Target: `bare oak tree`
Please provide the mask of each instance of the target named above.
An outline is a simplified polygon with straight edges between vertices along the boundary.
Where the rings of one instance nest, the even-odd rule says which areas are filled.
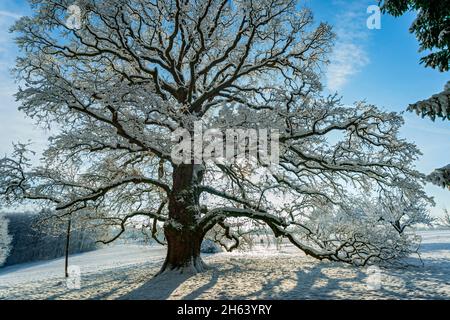
[[[415,146],[397,136],[403,120],[398,114],[382,111],[363,102],[344,107],[337,96],[322,96],[320,82],[321,70],[332,47],[333,33],[327,23],[314,24],[311,12],[291,0],[196,0],[137,0],[79,1],[81,16],[79,28],[67,26],[69,0],[32,0],[34,16],[21,18],[13,28],[22,53],[17,62],[17,73],[22,85],[17,95],[22,111],[41,125],[51,128],[53,134],[40,166],[32,167],[27,159],[25,145],[18,145],[14,157],[3,159],[0,180],[2,199],[10,203],[21,200],[39,201],[64,216],[82,210],[98,221],[118,226],[118,234],[103,241],[110,242],[118,238],[133,221],[147,225],[156,240],[168,246],[167,256],[161,271],[172,270],[202,271],[206,267],[200,256],[200,244],[208,231],[220,232],[231,241],[236,241],[253,227],[267,226],[276,236],[286,238],[305,253],[319,259],[342,261],[359,265],[393,259],[407,253],[409,244],[387,221],[357,219],[340,229],[342,219],[330,209],[331,229],[324,228],[314,213],[325,206],[344,209],[361,190],[368,196],[377,196],[406,190],[422,199],[422,176],[413,167],[419,153]],[[259,161],[205,161],[201,163],[178,164],[173,162],[171,133],[180,127],[192,132],[195,121],[201,121],[204,126],[222,131],[228,128],[249,129],[266,128],[279,130],[280,153],[278,164],[265,165]]]

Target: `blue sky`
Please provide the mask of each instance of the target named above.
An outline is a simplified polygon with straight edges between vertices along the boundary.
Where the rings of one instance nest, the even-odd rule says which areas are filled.
[[[300,4],[312,8],[316,21],[326,21],[332,25],[337,35],[335,50],[331,57],[332,62],[324,74],[324,82],[327,91],[336,92],[343,96],[343,101],[350,104],[363,99],[386,110],[402,112],[411,103],[427,98],[443,89],[444,85],[450,78],[450,74],[423,67],[419,62],[421,55],[418,51],[419,45],[414,36],[407,31],[414,18],[413,13],[397,18],[381,16],[381,29],[371,30],[367,28],[366,21],[370,14],[366,11],[368,6],[377,2],[366,0],[302,0]],[[47,134],[33,127],[32,121],[26,119],[17,110],[18,105],[12,96],[17,87],[8,71],[13,65],[17,51],[8,30],[9,26],[21,15],[29,14],[29,7],[24,0],[1,0],[0,5],[0,154],[11,152],[11,142],[32,140],[36,149],[40,152],[45,144]],[[413,114],[404,113],[406,123],[402,131],[404,137],[416,143],[424,154],[417,164],[419,170],[426,173],[450,163],[450,123],[446,122],[422,119]],[[431,213],[436,216],[441,215],[445,207],[450,209],[450,191],[429,185],[426,189],[430,195],[434,196],[437,204]]]

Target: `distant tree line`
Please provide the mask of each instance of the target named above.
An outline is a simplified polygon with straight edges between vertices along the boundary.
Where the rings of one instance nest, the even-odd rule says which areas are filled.
[[[22,213],[8,213],[3,215],[0,224],[0,239],[9,239],[7,246],[1,248],[4,254],[0,254],[0,266],[2,262],[1,256],[4,256],[3,263],[3,267],[20,263],[51,259],[63,257],[65,253],[65,249],[67,232],[67,225],[63,223],[47,226],[37,219],[38,215],[28,212]],[[98,246],[97,239],[99,236],[96,231],[91,229],[88,225],[82,224],[77,225],[76,221],[73,221],[74,226],[70,234],[70,242],[69,253],[71,254],[84,252],[96,249]]]

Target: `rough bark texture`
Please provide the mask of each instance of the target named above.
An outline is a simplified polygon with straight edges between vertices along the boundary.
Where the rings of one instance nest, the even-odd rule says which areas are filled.
[[[168,271],[190,272],[195,273],[204,271],[207,268],[200,255],[200,248],[205,233],[198,227],[197,219],[199,214],[199,198],[196,189],[196,185],[200,183],[202,178],[202,167],[198,165],[187,165],[183,164],[178,166],[174,169],[173,180],[173,191],[169,198],[169,221],[165,224],[164,231],[167,243],[168,249],[166,258],[160,273]]]
[[[178,271],[181,273],[196,273],[205,271],[206,267],[200,255],[200,248],[203,236],[194,232],[174,230],[166,227],[165,234],[168,245],[168,249],[166,258],[160,273],[168,271]]]

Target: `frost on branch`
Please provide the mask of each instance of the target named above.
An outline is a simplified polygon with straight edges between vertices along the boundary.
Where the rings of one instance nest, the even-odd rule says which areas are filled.
[[[332,47],[333,33],[326,23],[315,24],[310,10],[299,8],[294,0],[233,1],[226,0],[190,1],[162,0],[155,4],[145,0],[85,1],[82,27],[76,30],[67,29],[65,23],[67,0],[36,1],[34,16],[20,19],[14,27],[21,52],[16,68],[22,86],[16,95],[21,104],[20,109],[40,125],[55,128],[39,166],[28,167],[19,154],[2,160],[0,172],[0,200],[9,203],[28,201],[48,207],[57,219],[75,215],[93,225],[113,227],[114,232],[103,239],[104,244],[116,240],[129,228],[140,228],[157,241],[168,245],[168,254],[163,270],[204,269],[199,255],[202,238],[207,235],[231,250],[242,244],[248,245],[254,233],[271,231],[277,238],[286,238],[301,250],[316,258],[362,264],[394,260],[412,250],[414,242],[403,231],[406,227],[426,221],[426,197],[422,191],[424,177],[414,169],[414,164],[420,153],[416,146],[398,136],[404,119],[398,114],[384,111],[363,101],[350,106],[343,105],[337,96],[323,96],[320,72]],[[239,161],[205,161],[201,164],[175,164],[170,156],[175,144],[170,135],[177,129],[193,130],[196,121],[223,134],[228,129],[266,129],[279,131],[280,153],[278,162],[268,166],[258,159]],[[376,216],[351,206],[362,193],[381,208],[383,202],[392,204],[392,210],[384,210]],[[376,239],[374,230],[383,237]]]
[[[434,121],[437,117],[446,120],[450,120],[450,80],[445,86],[444,91],[434,95],[428,99],[411,104],[408,108],[408,111],[415,112],[419,115],[423,117],[430,117]]]

